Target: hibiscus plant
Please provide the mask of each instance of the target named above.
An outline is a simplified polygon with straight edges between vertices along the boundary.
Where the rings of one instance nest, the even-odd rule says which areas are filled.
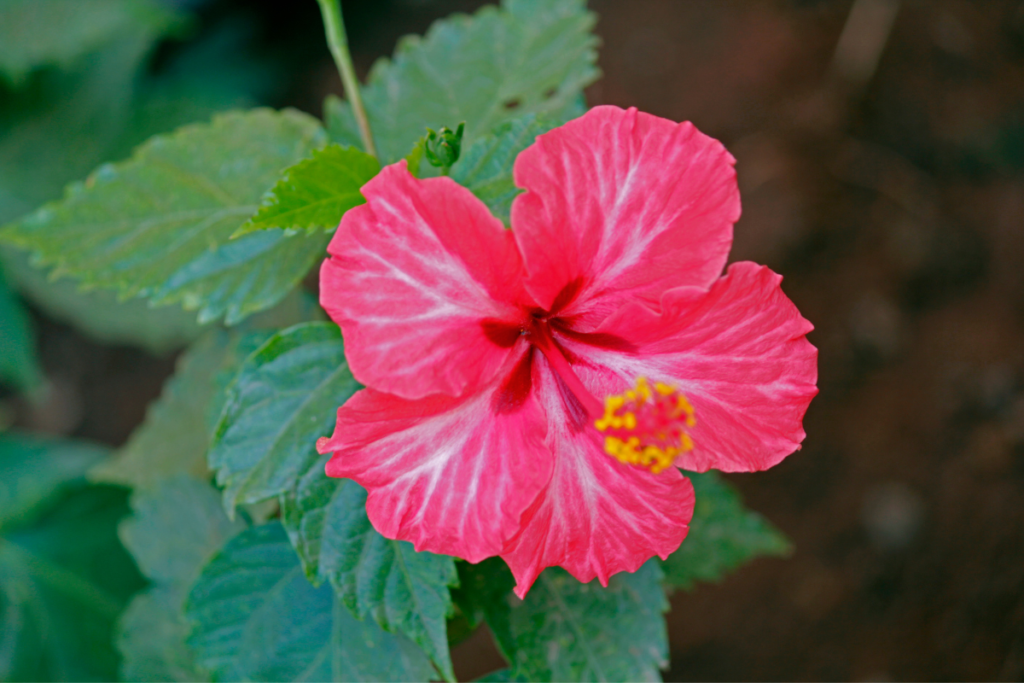
[[[733,157],[696,127],[613,105],[587,108],[582,90],[597,79],[595,19],[582,0],[512,0],[437,22],[423,38],[408,37],[359,84],[349,56],[339,0],[318,0],[347,99],[327,98],[322,121],[298,110],[236,109],[157,135],[31,212],[31,192],[0,188],[27,201],[0,231],[9,279],[38,306],[93,333],[95,300],[56,314],[42,271],[94,292],[113,291],[125,304],[104,298],[106,337],[159,349],[188,346],[146,420],[116,453],[82,442],[9,432],[0,436],[0,679],[121,678],[128,680],[455,680],[450,648],[486,624],[508,667],[487,680],[652,680],[668,665],[667,594],[718,578],[756,556],[788,553],[786,537],[743,504],[714,470],[742,473],[770,468],[801,446],[803,414],[816,391],[816,351],[805,338],[811,327],[782,292],[778,274],[750,262],[726,264],[740,205]],[[1,380],[29,390],[40,380],[17,298],[0,282]],[[82,3],[138,27],[137,56],[180,19],[141,0]],[[73,59],[71,43],[0,48],[0,71],[14,85],[39,64]],[[0,21],[27,20],[46,2],[0,4]],[[0,137],[0,164],[18,159]],[[118,538],[148,583],[135,574]]]

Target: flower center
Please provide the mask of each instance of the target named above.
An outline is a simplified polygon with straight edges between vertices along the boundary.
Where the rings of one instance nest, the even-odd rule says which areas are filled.
[[[676,457],[693,449],[693,442],[686,429],[695,426],[694,409],[685,396],[674,387],[660,382],[655,383],[653,390],[645,377],[639,377],[635,388],[621,394],[609,396],[605,399],[604,416],[594,422],[596,428],[605,434],[605,451],[623,463],[648,468],[654,475],[671,466]]]
[[[695,425],[694,409],[685,396],[672,386],[657,381],[652,388],[645,377],[638,378],[635,388],[618,395],[609,396],[602,402],[587,389],[574,370],[563,348],[554,338],[552,330],[586,343],[629,351],[628,343],[610,335],[574,332],[568,324],[543,311],[531,313],[527,321],[517,324],[494,320],[482,321],[483,331],[492,342],[503,348],[512,348],[522,336],[547,359],[550,367],[558,377],[569,424],[574,431],[583,431],[589,423],[604,434],[604,450],[624,464],[643,467],[656,474],[671,466],[677,457],[693,449],[693,442],[687,430]],[[500,413],[512,412],[522,406],[531,390],[533,355],[527,351],[495,396],[494,409]]]

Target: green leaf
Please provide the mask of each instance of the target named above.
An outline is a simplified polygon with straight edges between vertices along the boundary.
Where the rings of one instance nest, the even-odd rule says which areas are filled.
[[[659,670],[668,664],[667,630],[662,615],[669,607],[661,585],[661,571],[655,562],[648,562],[633,574],[621,573],[612,577],[606,589],[594,581],[584,585],[560,568],[550,568],[544,571],[522,602],[508,592],[513,583],[504,564],[495,559],[476,565],[459,566],[464,582],[459,603],[482,611],[499,647],[512,665],[512,678],[539,681],[625,681],[660,680]]]
[[[42,71],[33,76],[31,87],[7,95],[0,110],[0,225],[58,196],[67,182],[83,177],[103,161],[128,155],[134,146],[156,133],[209,117],[218,109],[251,104],[236,69],[224,72],[225,55],[239,55],[237,46],[206,48],[209,39],[190,46],[164,66],[154,79],[144,67],[155,36],[142,24],[135,24],[121,37],[80,59],[72,72]],[[103,342],[139,345],[159,354],[185,345],[203,333],[194,314],[175,309],[153,310],[142,300],[119,302],[115,293],[104,290],[85,293],[70,279],[50,280],[44,271],[29,266],[26,252],[2,247],[0,254],[11,280],[24,296],[53,318],[68,323]],[[185,70],[184,60],[201,49],[202,69]],[[67,7],[76,4],[56,0]]]
[[[101,451],[91,446],[64,441],[48,441],[6,436],[0,438],[0,461],[4,466],[3,481],[13,474],[21,485],[7,489],[1,508],[6,512],[0,547],[0,680],[114,680],[117,658],[111,645],[113,623],[129,595],[142,586],[142,579],[118,541],[115,526],[126,511],[124,491],[108,487],[85,487],[81,474]],[[10,514],[17,507],[21,514]]]
[[[695,488],[696,498],[694,516],[687,536],[680,548],[662,563],[667,585],[688,589],[697,581],[716,581],[745,563],[759,556],[785,556],[791,551],[791,545],[784,535],[757,513],[745,509],[737,492],[716,473],[687,473]]]
[[[11,280],[24,296],[53,319],[69,324],[98,341],[109,344],[140,346],[156,354],[161,354],[186,345],[201,336],[209,328],[198,324],[195,315],[184,310],[171,308],[153,309],[143,300],[119,301],[115,293],[103,290],[82,292],[75,281],[67,278],[51,281],[46,271],[30,266],[27,253],[14,249],[4,249],[0,244],[0,262],[6,267]]]
[[[295,483],[294,488],[282,497],[282,520],[298,553],[308,577],[316,582],[329,580],[346,606],[361,620],[370,614],[384,630],[403,633],[423,648],[447,680],[454,680],[446,630],[446,618],[453,611],[448,587],[458,583],[454,560],[450,557],[415,551],[411,543],[386,539],[372,527],[366,514],[366,491],[355,482],[327,477],[324,472],[325,456]]]
[[[453,179],[469,189],[488,206],[492,213],[508,226],[512,202],[521,191],[514,183],[512,171],[516,156],[534,142],[537,136],[565,122],[557,118],[529,115],[501,124],[491,133],[479,138],[465,152],[457,164],[453,167],[451,175]]]
[[[359,189],[380,171],[380,165],[374,157],[354,148],[330,145],[314,152],[311,158],[303,160],[285,171],[283,176],[263,199],[263,204],[257,213],[239,229],[238,234],[273,228],[313,231],[334,230],[347,210],[366,202]]]
[[[68,66],[87,53],[120,35],[130,32],[147,32],[158,35],[181,24],[179,20],[161,4],[144,0],[77,0],[70,2],[63,0],[0,0],[0,75],[4,75],[13,83],[20,84],[32,69],[45,65]]]
[[[0,268],[0,383],[9,383],[18,389],[27,390],[39,384],[41,373],[35,351],[34,340],[28,317],[15,293],[10,290]]]
[[[482,622],[486,621],[507,659],[511,659],[513,651],[511,646],[510,607],[515,580],[504,560],[498,557],[491,557],[475,565],[462,561],[456,562],[459,579],[459,585],[451,591],[452,598],[462,617],[466,622],[465,627],[470,630],[475,630]]]
[[[185,476],[177,476],[164,481],[151,490],[137,491],[132,497],[133,517],[120,522],[120,536],[142,570],[153,582],[153,587],[134,598],[118,623],[117,644],[123,658],[121,672],[123,680],[154,681],[180,681],[209,680],[196,665],[186,642],[190,627],[183,614],[183,605],[189,588],[198,577],[205,563],[231,538],[244,529],[244,523],[229,520],[221,507],[219,492],[208,484]]]
[[[471,17],[460,15],[435,23],[424,38],[412,36],[401,39],[392,60],[382,59],[374,65],[362,93],[373,134],[383,162],[390,163],[403,157],[426,129],[467,123],[464,146],[502,122],[529,113],[564,113],[579,110],[581,90],[599,76],[596,61],[597,38],[590,32],[596,20],[581,0],[505,0],[501,9],[486,5]],[[334,141],[360,147],[358,130],[348,104],[330,97],[325,104],[325,118]]]
[[[426,151],[426,136],[420,136],[413,145],[412,149],[405,157],[407,164],[407,169],[411,175],[418,178],[423,177],[421,174],[421,167]],[[425,170],[430,167],[428,166],[422,168]]]
[[[208,564],[190,594],[186,611],[195,628],[189,641],[200,663],[213,672],[216,680],[299,681],[399,681],[428,680],[435,674],[426,657],[405,636],[388,634],[371,620],[356,620],[327,584],[315,589],[306,579],[283,527],[277,522],[249,529],[235,538]]]
[[[107,456],[108,452],[105,448],[84,442],[63,440],[25,434],[7,433],[0,436],[0,530],[25,523],[41,508],[49,504],[69,486],[83,483],[86,470]]]
[[[0,115],[0,223],[6,223],[45,202],[59,197],[66,183],[82,178],[104,161],[126,157],[135,146],[154,135],[194,121],[207,120],[216,110],[251,105],[256,78],[234,65],[242,53],[238,46],[216,41],[216,32],[184,47],[152,69],[147,63],[157,36],[143,20],[126,27],[119,36],[86,55],[68,71],[44,70],[34,75],[29,88],[4,94]],[[79,5],[61,0],[41,0],[40,5]],[[248,72],[255,60],[245,61]],[[136,4],[147,7],[148,0]]]
[[[322,130],[316,120],[299,112],[260,109],[216,116],[211,123],[187,126],[169,135],[155,137],[139,148],[128,162],[100,167],[84,184],[72,184],[61,201],[52,203],[0,231],[0,237],[37,253],[40,263],[57,265],[57,271],[79,278],[84,286],[117,289],[123,297],[147,296],[154,305],[181,302],[187,310],[198,310],[200,323],[224,316],[230,325],[281,300],[323,254],[328,235],[314,237],[288,236],[281,230],[269,230],[230,241],[229,237],[257,208],[260,195],[278,178],[280,171],[306,156],[322,143]]]
[[[149,407],[145,420],[113,458],[100,463],[90,471],[89,476],[94,480],[140,487],[150,486],[166,477],[181,473],[202,477],[207,475],[206,457],[212,432],[226,399],[226,386],[244,359],[270,336],[270,332],[243,334],[217,329],[211,331],[180,357],[175,373],[167,382],[160,397]],[[230,373],[227,381],[217,382],[224,372]]]
[[[348,370],[339,328],[332,323],[306,323],[289,328],[272,337],[245,361],[228,395],[228,400],[216,429],[208,461],[224,491],[225,507],[231,511],[238,503],[254,503],[277,496],[293,488],[297,479],[311,469],[321,459],[315,449],[316,440],[332,429],[338,407],[360,387]]]

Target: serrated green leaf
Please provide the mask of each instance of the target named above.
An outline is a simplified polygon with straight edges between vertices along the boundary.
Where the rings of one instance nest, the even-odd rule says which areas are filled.
[[[0,440],[0,462],[8,468],[3,481],[13,472],[22,485],[6,492],[21,515],[7,514],[0,545],[0,680],[113,680],[116,674],[116,656],[111,645],[112,625],[128,596],[142,586],[141,577],[116,538],[116,523],[126,511],[124,491],[108,487],[85,487],[81,474],[99,449],[74,442],[3,436]],[[61,469],[61,476],[54,476],[53,468]],[[8,513],[6,499],[0,507]]]
[[[405,636],[388,634],[371,620],[356,620],[327,584],[316,589],[307,581],[283,527],[277,522],[250,529],[235,537],[206,567],[189,595],[186,612],[195,629],[189,641],[200,663],[212,671],[216,680],[297,681],[401,681],[428,680],[435,674],[426,657]]]
[[[244,523],[229,520],[221,507],[219,492],[207,483],[183,475],[162,481],[153,489],[137,491],[132,497],[133,516],[121,522],[119,530],[121,539],[142,570],[155,585],[135,597],[117,624],[117,644],[122,656],[121,674],[124,680],[143,681],[185,681],[210,680],[207,674],[197,667],[186,642],[190,627],[183,614],[184,601],[190,586],[199,575],[204,564],[231,538],[244,529]]]
[[[10,290],[4,277],[2,268],[0,268],[0,383],[7,383],[21,390],[30,389],[38,384],[41,374],[35,350],[34,339],[28,317],[15,293]]]
[[[387,631],[403,633],[423,648],[447,680],[454,680],[446,631],[446,618],[453,609],[448,587],[458,583],[454,560],[450,557],[415,551],[411,543],[386,539],[371,526],[365,510],[366,491],[355,482],[327,477],[324,472],[325,456],[295,483],[294,488],[281,497],[282,520],[299,555],[308,577],[318,583],[328,579],[346,606],[360,619],[370,615]]]
[[[159,3],[142,0],[77,0],[70,2],[63,0],[0,0],[0,75],[4,75],[13,83],[20,84],[32,69],[45,65],[68,66],[87,53],[120,35],[131,32],[145,32],[157,36],[179,25],[182,21]]]
[[[0,530],[29,522],[36,511],[49,504],[68,487],[82,482],[88,469],[107,456],[109,452],[106,448],[85,442],[65,440],[19,433],[6,433],[0,436]]]
[[[231,65],[240,53],[237,45],[209,45],[215,35],[190,44],[167,61],[162,61],[155,76],[147,63],[156,37],[143,25],[129,26],[122,36],[83,57],[72,70],[44,70],[34,76],[30,88],[5,94],[0,112],[0,224],[8,222],[46,202],[58,198],[67,183],[84,177],[104,161],[123,158],[149,137],[195,121],[208,120],[213,113],[227,108],[251,105],[252,78]],[[64,0],[51,1],[71,5]]]
[[[668,665],[667,633],[663,614],[669,607],[661,584],[661,571],[655,562],[648,562],[635,573],[621,573],[612,577],[606,589],[594,581],[584,585],[560,568],[549,568],[543,572],[523,601],[509,592],[514,582],[504,564],[494,558],[476,566],[465,564],[459,568],[463,584],[458,601],[471,611],[482,610],[497,644],[511,664],[511,678],[538,681],[623,681],[660,680],[659,669]]]
[[[458,15],[435,23],[423,38],[412,36],[401,39],[392,60],[381,59],[374,65],[362,94],[381,161],[388,164],[403,157],[427,128],[453,127],[465,120],[467,127],[463,144],[467,145],[502,122],[529,113],[559,113],[578,109],[581,90],[599,76],[596,61],[597,38],[590,32],[596,20],[581,0],[504,0],[501,9],[486,5],[471,17]],[[330,97],[325,104],[325,118],[334,141],[361,147],[357,128],[348,104]]]
[[[791,546],[785,536],[760,515],[745,508],[738,493],[716,473],[687,473],[694,486],[696,497],[694,516],[687,536],[680,548],[662,563],[666,582],[670,586],[688,589],[697,581],[717,581],[743,564],[759,556],[784,556],[790,552]]]
[[[513,200],[521,191],[514,183],[512,172],[516,156],[534,142],[537,136],[564,122],[558,118],[529,115],[500,125],[491,133],[481,137],[470,146],[452,169],[451,178],[469,189],[488,206],[492,213],[506,224],[510,224],[510,213]]]
[[[125,36],[82,58],[71,72],[41,71],[33,77],[31,87],[8,95],[0,109],[0,225],[58,196],[67,182],[83,177],[103,161],[128,155],[134,146],[153,135],[193,121],[208,119],[217,110],[252,103],[241,87],[236,69],[224,74],[224,54],[200,46],[187,48],[153,79],[143,67],[155,37],[142,26],[134,26]],[[153,310],[142,300],[119,302],[115,293],[105,290],[82,292],[72,279],[49,280],[45,271],[29,266],[26,252],[0,247],[0,257],[18,290],[49,316],[68,323],[103,342],[139,345],[159,354],[185,345],[203,333],[194,314],[174,309]],[[199,49],[203,49],[203,69],[184,72],[177,65]]]
[[[334,230],[347,210],[366,202],[359,189],[380,171],[380,165],[375,158],[357,149],[333,144],[315,151],[312,156],[287,169],[280,180],[264,197],[259,211],[237,231],[239,235],[258,230],[277,228],[312,231]]]
[[[224,316],[230,325],[281,300],[323,254],[328,236],[302,237],[272,229],[230,241],[229,237],[256,210],[260,196],[277,178],[281,170],[305,157],[322,143],[322,130],[316,120],[299,112],[260,109],[217,116],[211,123],[187,126],[170,135],[155,137],[139,148],[128,162],[100,167],[84,184],[70,185],[63,200],[48,205],[0,231],[0,237],[37,253],[41,263],[57,265],[57,271],[79,278],[84,286],[117,289],[122,296],[147,296],[154,305],[180,302],[188,310],[198,310],[200,323]]]
[[[103,290],[82,292],[75,281],[67,278],[51,280],[45,271],[31,266],[26,252],[0,246],[0,262],[6,267],[12,281],[24,296],[53,319],[67,323],[102,343],[139,346],[159,355],[186,345],[201,336],[210,326],[202,326],[197,323],[195,314],[176,308],[153,309],[143,300],[119,301],[115,293]]]
[[[225,507],[231,511],[238,503],[254,503],[277,496],[291,489],[298,478],[310,470],[320,458],[315,449],[316,440],[332,428],[337,408],[359,387],[348,369],[339,328],[331,323],[307,323],[289,328],[272,337],[246,360],[229,392],[228,400],[216,429],[208,461],[224,491]]]

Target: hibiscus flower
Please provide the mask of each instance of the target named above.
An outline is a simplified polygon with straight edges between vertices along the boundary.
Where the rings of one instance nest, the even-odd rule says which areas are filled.
[[[375,528],[387,538],[409,540],[419,549],[475,561],[499,554],[510,565],[522,598],[544,567],[562,566],[583,582],[637,569],[654,554],[665,558],[683,542],[693,512],[694,488],[678,469],[738,472],[767,469],[801,446],[803,414],[816,391],[816,350],[804,337],[812,328],[780,289],[781,276],[750,262],[734,263],[722,276],[740,206],[732,155],[693,127],[635,111],[603,105],[539,138],[515,160],[514,181],[524,191],[513,203],[509,230],[471,192],[448,178],[415,179],[402,162],[387,167],[361,189],[368,202],[344,214],[321,271],[321,303],[343,332],[351,372],[365,387],[339,408],[335,433],[317,443],[320,453],[332,453],[326,474],[355,480],[368,490],[367,513]]]

